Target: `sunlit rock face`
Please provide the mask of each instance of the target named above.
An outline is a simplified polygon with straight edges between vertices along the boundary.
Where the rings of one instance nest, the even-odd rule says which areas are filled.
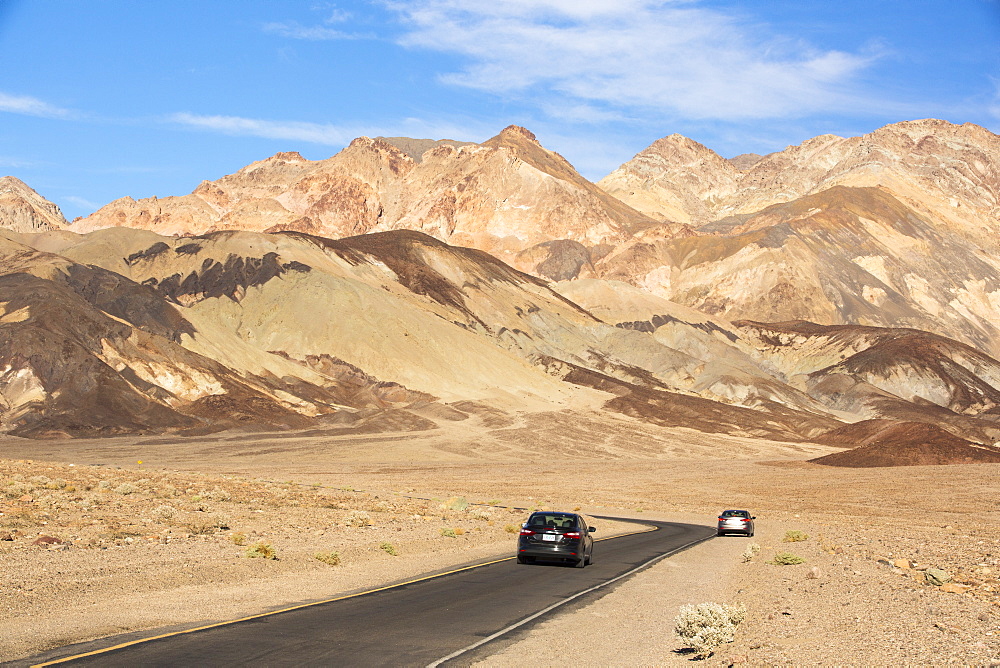
[[[188,196],[141,199],[121,198],[75,224],[74,229],[82,232],[115,226],[147,229],[163,234],[188,235],[226,229],[269,232],[292,230],[332,238],[399,229],[418,230],[446,242],[483,249],[521,268],[532,270],[549,259],[550,253],[525,251],[552,241],[569,240],[587,248],[580,270],[590,261],[590,247],[620,243],[639,230],[654,226],[653,221],[587,181],[561,156],[542,147],[530,131],[512,125],[482,144],[444,143],[405,139],[358,138],[337,155],[322,161],[307,161],[296,153],[280,153],[213,182],[205,181]],[[417,149],[430,147],[415,160]]]
[[[0,227],[18,232],[33,232],[60,229],[66,226],[67,222],[58,206],[44,198],[23,182],[12,176],[0,177]]]

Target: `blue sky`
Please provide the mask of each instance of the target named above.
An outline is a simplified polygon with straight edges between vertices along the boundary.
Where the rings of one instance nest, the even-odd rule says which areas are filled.
[[[92,0],[0,0],[0,174],[14,175],[60,206],[71,220],[118,198],[178,195],[279,151],[297,150],[310,159],[328,158],[359,134],[485,140],[512,122],[530,128],[546,147],[559,151],[587,177],[595,181],[660,137],[676,132],[693,138],[727,157],[746,152],[769,153],[826,132],[851,137],[897,121],[929,117],[975,123],[1000,133],[1000,0],[817,1],[607,0],[212,1],[132,2]]]

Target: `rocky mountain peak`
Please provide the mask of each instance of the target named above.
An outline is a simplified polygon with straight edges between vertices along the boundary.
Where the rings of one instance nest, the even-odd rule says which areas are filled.
[[[0,227],[20,232],[34,232],[64,228],[67,222],[59,207],[43,197],[18,178],[11,176],[0,177]]]

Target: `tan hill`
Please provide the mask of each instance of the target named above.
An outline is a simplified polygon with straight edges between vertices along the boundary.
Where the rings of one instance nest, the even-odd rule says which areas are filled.
[[[721,318],[767,321],[806,320],[826,325],[848,324],[919,328],[962,341],[993,355],[1000,355],[1000,312],[994,307],[1000,297],[1000,254],[989,251],[942,222],[919,214],[882,188],[852,188],[839,186],[784,204],[775,205],[739,220],[722,235],[705,235],[656,241],[636,240],[623,244],[596,264],[596,272],[602,277],[631,283],[657,295]]]
[[[909,422],[896,422],[874,428],[871,433],[854,448],[809,460],[831,466],[854,467],[922,466],[979,463],[1000,463],[1000,448],[976,444],[956,436],[932,424]]]
[[[204,182],[191,194],[178,197],[116,200],[76,224],[74,229],[83,232],[115,226],[145,229],[164,234],[196,235],[216,230],[274,231],[291,230],[332,238],[399,229],[418,230],[450,243],[487,250],[510,264],[532,271],[554,264],[561,277],[571,265],[578,272],[589,264],[592,247],[618,244],[640,230],[656,226],[664,235],[684,231],[677,227],[660,226],[583,178],[563,157],[542,147],[531,132],[512,125],[481,145],[446,141],[358,138],[337,155],[322,161],[307,161],[296,153],[280,153],[213,182]],[[566,261],[565,247],[549,244],[564,239],[582,259]],[[417,159],[411,156],[424,146],[431,147]]]
[[[0,227],[19,232],[31,232],[60,229],[66,226],[67,222],[58,206],[47,200],[20,180],[12,176],[0,177]]]
[[[927,119],[890,124],[864,136],[847,138],[827,134],[754,160],[740,156],[729,162],[701,144],[676,134],[659,140],[599,182],[600,186],[631,206],[656,218],[702,226],[732,215],[749,214],[775,204],[789,202],[836,186],[867,187],[881,186],[922,215],[929,215],[958,225],[975,238],[985,238],[994,233],[1000,199],[1000,137],[974,124],[955,125],[941,120]]]
[[[907,330],[865,330],[852,336],[811,326],[734,323],[674,304],[630,286],[597,280],[560,282],[558,293],[541,279],[519,272],[483,251],[451,246],[421,233],[403,230],[332,240],[300,233],[215,232],[193,237],[164,237],[148,231],[114,228],[81,236],[69,232],[6,235],[0,259],[0,326],[6,371],[0,378],[4,431],[34,437],[175,431],[190,433],[236,427],[283,429],[311,426],[325,432],[432,429],[439,423],[479,415],[562,411],[583,415],[603,408],[653,425],[794,441],[814,439],[848,421],[876,417],[932,423],[982,443],[996,437],[997,361],[953,341]],[[921,381],[913,386],[899,379],[906,373]],[[921,368],[912,355],[925,350]]]

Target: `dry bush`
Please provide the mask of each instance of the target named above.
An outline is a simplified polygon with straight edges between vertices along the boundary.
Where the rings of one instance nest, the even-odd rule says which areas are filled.
[[[513,534],[518,533],[520,531],[519,527],[513,524],[509,523],[504,526],[505,532]]]
[[[246,542],[246,535],[241,532],[236,532],[230,535],[229,540],[234,544],[238,546],[243,546]]]
[[[277,558],[275,550],[271,544],[263,542],[258,542],[246,550],[244,554],[245,558],[260,558],[270,560],[276,560]]]
[[[790,530],[786,532],[782,542],[798,542],[805,541],[810,537],[805,533],[798,530]]]
[[[775,553],[773,560],[767,563],[778,565],[792,565],[801,564],[805,562],[804,558],[798,556],[788,552]]]
[[[350,512],[344,523],[348,526],[357,527],[366,527],[372,524],[370,516],[368,512],[357,510]]]
[[[743,554],[742,557],[743,562],[750,562],[761,550],[761,546],[756,543],[752,543],[748,545]]]
[[[694,650],[696,658],[708,658],[719,645],[733,642],[737,626],[746,618],[746,610],[744,606],[734,606],[715,603],[703,603],[696,605],[686,605],[681,607],[675,621],[675,632],[687,646]]]
[[[456,538],[457,536],[455,529],[449,528],[443,528],[439,530],[442,537]]]
[[[388,542],[382,542],[379,547],[388,554],[392,556],[398,556],[399,553],[396,547],[392,544]]]
[[[327,553],[321,552],[314,553],[314,558],[322,562],[332,566],[340,565],[341,559],[339,552],[335,551],[332,551]]]

